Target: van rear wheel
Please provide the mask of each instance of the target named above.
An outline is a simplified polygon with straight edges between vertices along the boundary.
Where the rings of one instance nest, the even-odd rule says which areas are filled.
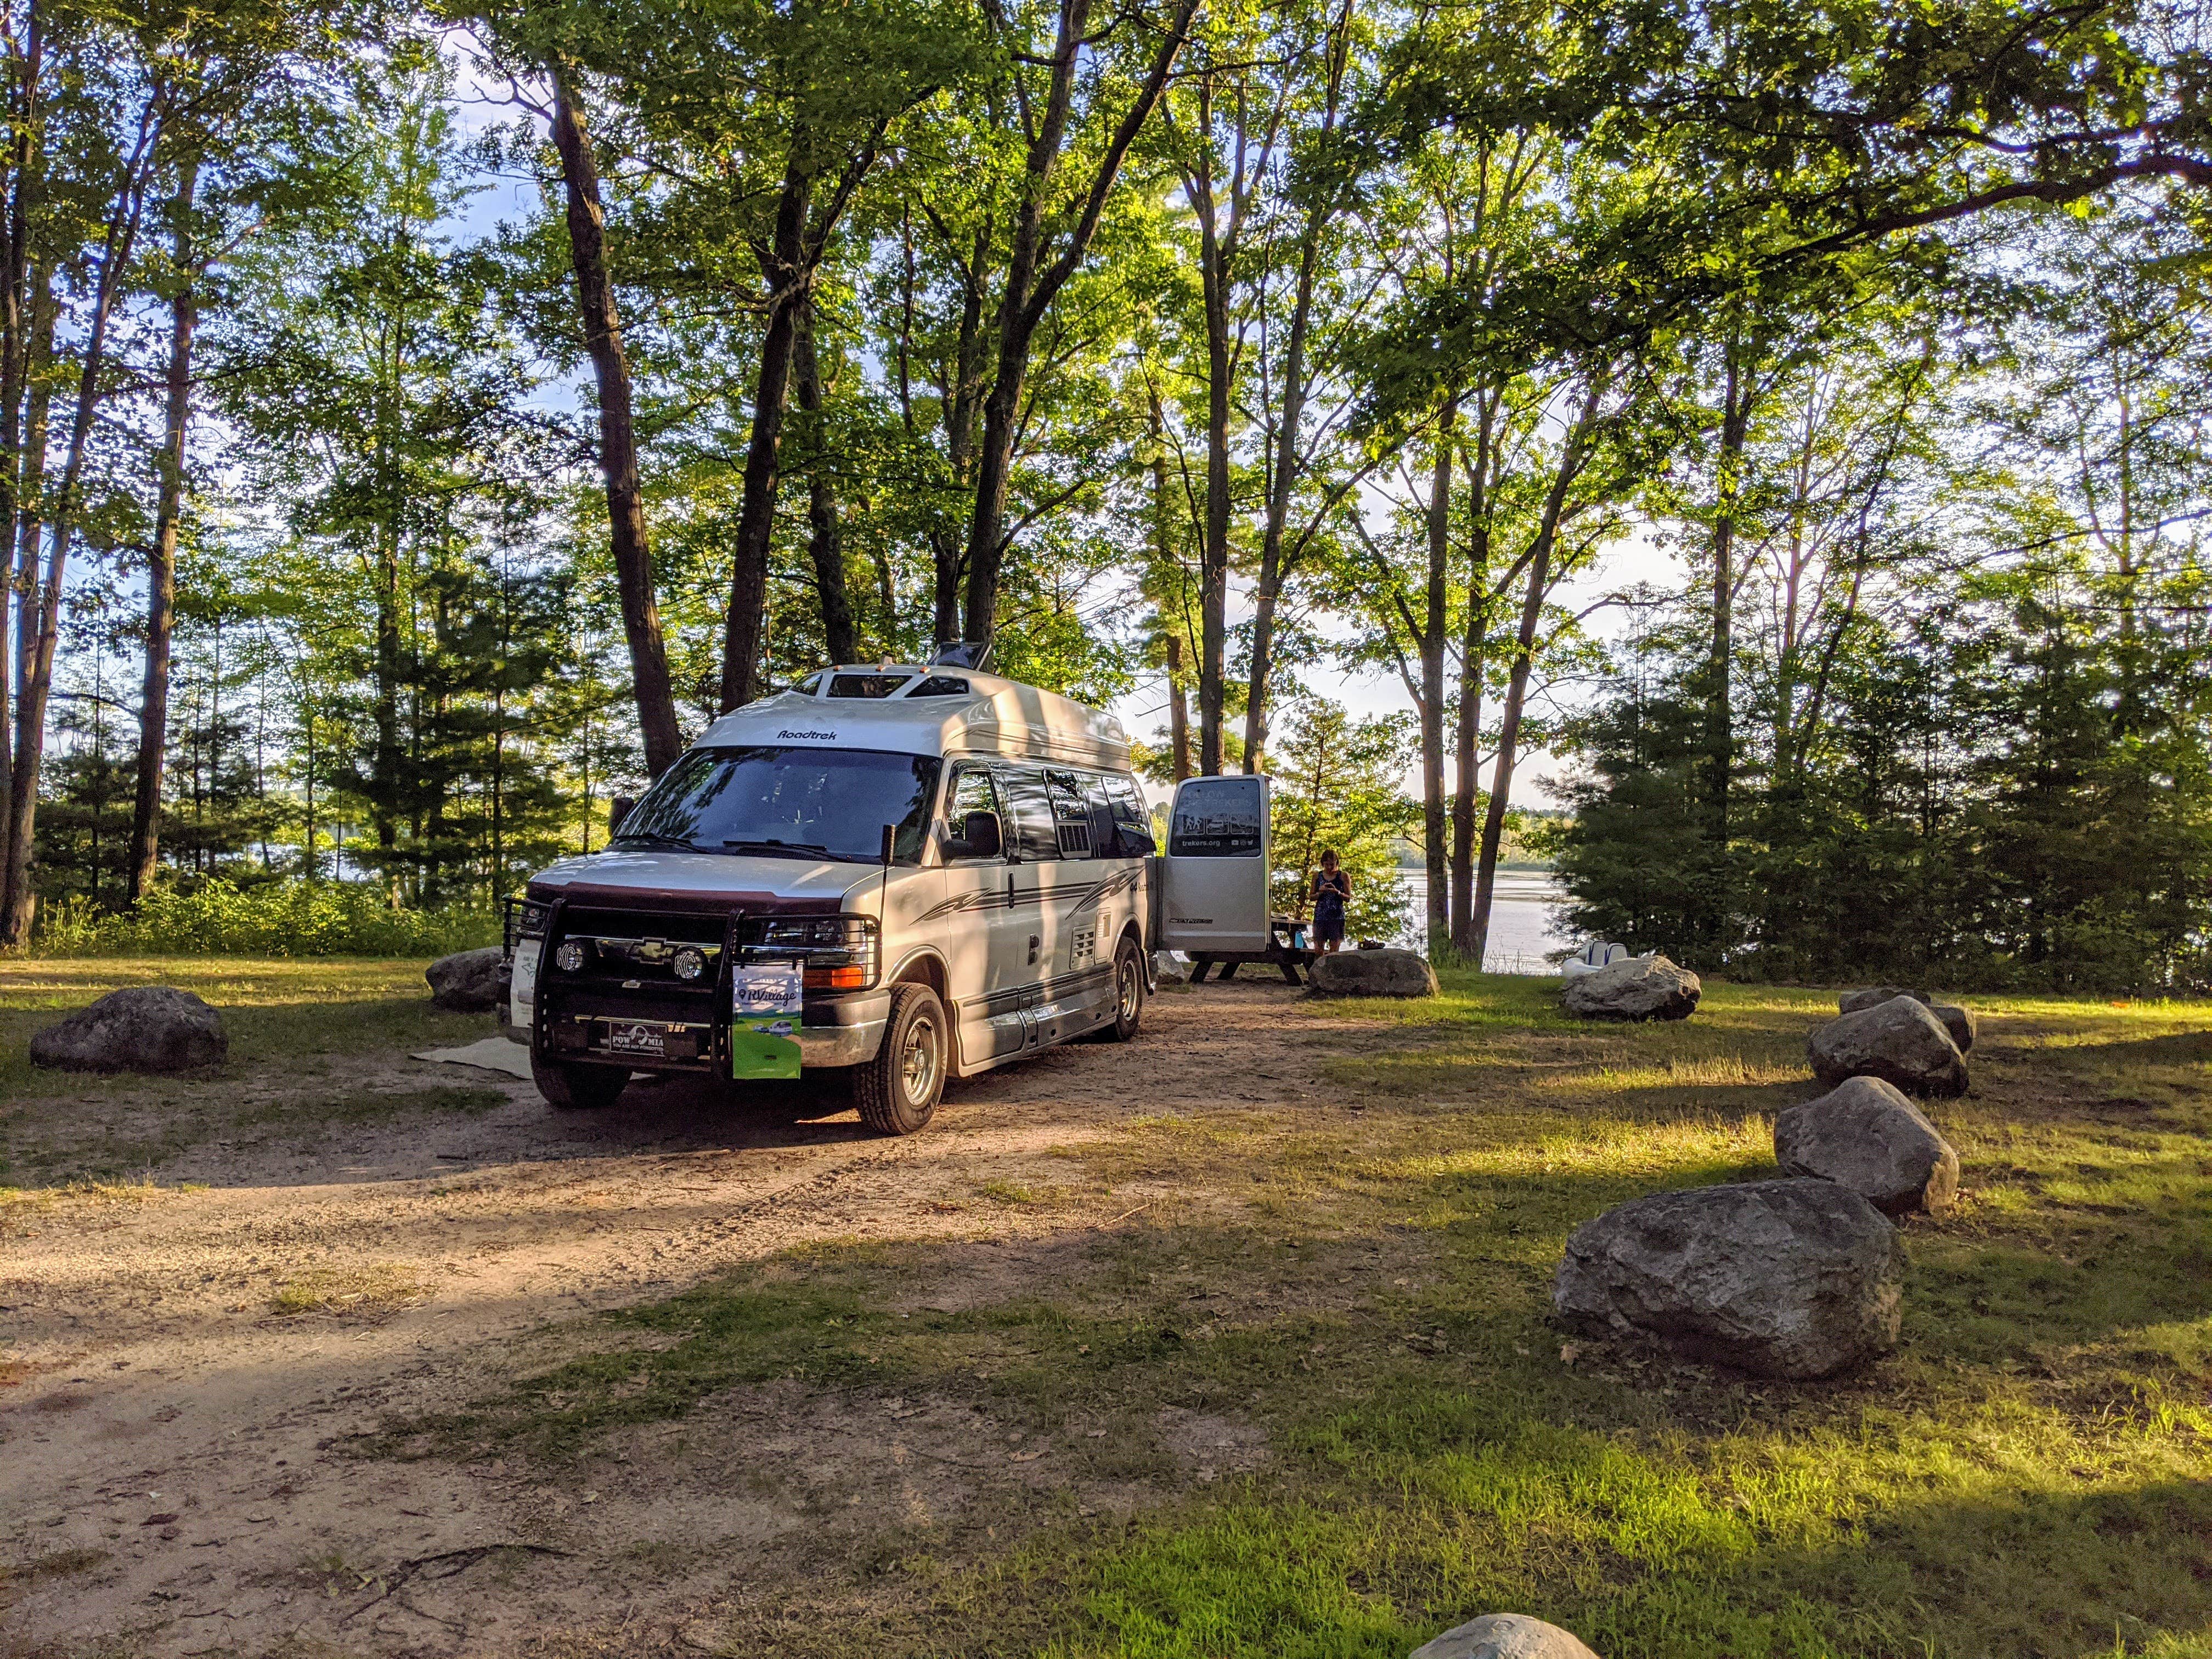
[[[902,1135],[915,1133],[930,1123],[941,1097],[950,1052],[950,1030],[942,1002],[930,986],[910,983],[894,987],[883,1042],[876,1057],[853,1069],[853,1098],[865,1125],[882,1134]]]
[[[1115,973],[1115,1015],[1112,1023],[1100,1030],[1099,1036],[1108,1042],[1128,1042],[1138,1034],[1146,993],[1146,981],[1141,951],[1135,939],[1124,936],[1116,950]]]
[[[533,1054],[532,1060],[532,1079],[539,1092],[548,1103],[560,1109],[593,1109],[614,1105],[628,1085],[629,1073],[626,1066],[568,1064],[543,1060]]]

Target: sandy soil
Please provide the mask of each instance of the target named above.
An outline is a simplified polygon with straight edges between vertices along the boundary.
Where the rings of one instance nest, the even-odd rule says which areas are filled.
[[[952,1309],[1079,1269],[1083,1249],[1148,1198],[1141,1185],[1033,1212],[975,1202],[981,1182],[1066,1183],[1071,1166],[1048,1155],[1157,1111],[1329,1100],[1315,1072],[1325,1052],[1381,1036],[1312,1018],[1286,987],[1237,983],[1154,999],[1136,1045],[1067,1047],[957,1088],[930,1131],[903,1141],[868,1137],[850,1113],[811,1120],[804,1097],[747,1110],[687,1085],[640,1086],[607,1113],[554,1113],[512,1079],[375,1054],[326,1079],[246,1079],[237,1087],[281,1109],[282,1133],[191,1139],[151,1194],[71,1196],[0,1220],[0,1313],[15,1341],[0,1396],[0,1544],[13,1575],[0,1582],[0,1653],[257,1654],[276,1648],[368,1655],[539,1653],[580,1631],[619,1651],[717,1651],[725,1638],[696,1612],[733,1554],[867,1534],[899,1517],[942,1518],[1008,1483],[1086,1513],[1137,1502],[1133,1492],[1067,1485],[1048,1455],[963,1403],[768,1386],[717,1401],[713,1437],[672,1423],[617,1437],[577,1487],[522,1462],[368,1462],[337,1447],[387,1419],[480,1397],[571,1316],[658,1296],[811,1240],[944,1237],[943,1276],[915,1294]],[[1235,1421],[1170,1411],[1146,1427],[1153,1453],[1200,1479],[1251,1465],[1266,1449]],[[506,1103],[330,1124],[313,1116],[319,1091],[422,1091],[446,1085],[499,1091]],[[162,1093],[111,1106],[159,1133]]]

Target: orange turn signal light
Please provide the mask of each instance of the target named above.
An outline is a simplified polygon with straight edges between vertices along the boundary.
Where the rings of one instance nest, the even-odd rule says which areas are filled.
[[[808,966],[804,974],[804,988],[811,990],[834,990],[865,988],[868,981],[868,969],[860,965],[817,968]]]

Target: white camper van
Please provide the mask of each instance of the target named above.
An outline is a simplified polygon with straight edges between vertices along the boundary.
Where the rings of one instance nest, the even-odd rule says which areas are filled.
[[[557,864],[533,878],[513,921],[512,1036],[528,1042],[539,1091],[557,1107],[609,1105],[635,1071],[708,1073],[744,1080],[843,1070],[864,1121],[881,1133],[911,1133],[930,1121],[946,1078],[972,1075],[1073,1037],[1133,1038],[1151,985],[1151,951],[1165,945],[1227,958],[1267,940],[1266,779],[1194,779],[1182,786],[1171,817],[1170,878],[1160,883],[1149,813],[1117,720],[1041,689],[943,663],[834,667],[721,718],[623,817],[607,850]]]

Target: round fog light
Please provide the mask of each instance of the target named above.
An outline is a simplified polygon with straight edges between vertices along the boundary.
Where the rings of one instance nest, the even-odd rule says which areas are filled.
[[[679,981],[696,981],[705,973],[707,963],[705,953],[696,945],[686,945],[678,948],[674,953],[672,963],[672,972]]]
[[[576,939],[562,941],[554,952],[555,965],[561,970],[572,973],[579,971],[585,964],[586,955],[585,945]]]

